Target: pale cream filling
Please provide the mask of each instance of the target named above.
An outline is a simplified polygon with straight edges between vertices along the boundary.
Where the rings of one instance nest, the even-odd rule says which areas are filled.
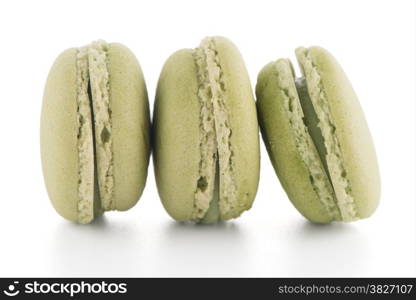
[[[200,150],[201,154],[199,174],[200,174],[195,193],[194,206],[192,219],[197,221],[204,217],[209,208],[211,202],[213,198],[215,174],[215,169],[216,159],[219,159],[219,208],[222,219],[236,216],[237,200],[235,183],[233,177],[233,154],[230,141],[231,129],[229,124],[228,113],[224,97],[224,83],[222,77],[222,72],[215,46],[215,41],[211,38],[205,38],[197,49],[193,53],[198,72],[198,78],[199,84],[198,95],[200,103]],[[199,184],[202,178],[203,184]]]
[[[202,49],[198,48],[193,52],[194,59],[197,67],[199,87],[198,88],[198,95],[200,106],[200,127],[199,146],[200,152],[199,173],[199,177],[196,188],[194,202],[194,207],[191,218],[192,220],[197,221],[201,220],[205,215],[209,209],[210,203],[213,198],[215,171],[215,166],[217,158],[217,150],[216,135],[215,131],[213,105],[211,101],[211,88],[207,79],[207,68],[205,55]]]
[[[318,153],[305,125],[303,121],[304,116],[300,100],[300,96],[297,92],[294,80],[294,75],[291,70],[290,63],[284,60],[276,61],[275,65],[277,72],[277,83],[283,97],[284,108],[294,135],[296,148],[298,151],[304,164],[305,164],[308,171],[311,184],[318,197],[332,219],[339,220],[340,216],[338,208],[335,202],[335,195],[330,182],[326,174]]]
[[[109,76],[107,68],[107,45],[104,41],[99,41],[78,49],[76,60],[77,68],[77,95],[78,113],[77,122],[79,130],[78,133],[78,160],[79,164],[78,179],[78,194],[79,198],[78,205],[78,222],[83,223],[87,223],[91,222],[94,216],[94,183],[97,178],[98,184],[99,196],[103,210],[115,209],[115,205],[112,200],[112,196],[114,183],[113,172],[112,142],[111,135],[111,112],[109,94]],[[93,169],[96,163],[96,171]],[[95,137],[92,135],[95,131]]]
[[[89,95],[88,94],[89,75],[88,68],[88,48],[84,47],[79,49],[76,57],[77,69],[77,102],[78,110],[77,114],[78,134],[77,138],[78,140],[78,195],[79,199],[77,207],[78,207],[78,222],[83,223],[90,223],[94,215],[93,209],[94,187],[94,155],[92,129],[92,119]]]
[[[95,148],[96,154],[98,183],[99,187],[99,194],[102,206],[104,210],[112,210],[116,208],[112,197],[114,185],[113,168],[113,163],[112,140],[111,136],[112,132],[109,78],[109,74],[107,68],[107,55],[108,45],[102,41],[92,42],[88,50],[90,84],[94,117],[95,129]]]
[[[343,221],[352,221],[358,219],[357,208],[351,192],[351,188],[343,162],[343,158],[341,148],[336,133],[336,127],[332,117],[327,97],[322,84],[320,75],[309,54],[308,49],[299,49],[296,53],[300,64],[302,68],[307,81],[309,94],[310,98],[319,121],[318,126],[320,129],[323,137],[326,150],[326,159],[329,173],[332,184],[335,191],[337,204]]]

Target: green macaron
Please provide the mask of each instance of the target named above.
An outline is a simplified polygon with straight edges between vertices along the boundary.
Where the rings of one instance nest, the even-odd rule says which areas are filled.
[[[169,214],[178,221],[213,222],[235,218],[251,207],[257,190],[259,175],[259,134],[255,103],[247,71],[241,56],[234,44],[224,37],[209,37],[204,39],[197,48],[180,50],[171,55],[165,64],[161,73],[157,88],[154,110],[153,134],[154,142],[154,167],[158,190],[162,203]]]
[[[141,195],[146,181],[150,150],[150,120],[147,93],[144,78],[138,61],[129,49],[121,44],[98,41],[84,47],[68,49],[58,56],[49,73],[44,92],[41,120],[41,153],[43,172],[46,186],[51,202],[58,213],[68,220],[84,223],[90,223],[95,216],[109,210],[126,210],[135,205]]]
[[[259,74],[256,89],[258,114],[263,138],[276,173],[291,201],[301,214],[313,222],[324,223],[335,221],[348,222],[368,217],[374,212],[378,205],[380,196],[380,178],[374,146],[364,115],[354,91],[342,68],[329,52],[319,47],[297,48],[296,54],[303,76],[296,79],[290,60],[280,59],[265,66]]]

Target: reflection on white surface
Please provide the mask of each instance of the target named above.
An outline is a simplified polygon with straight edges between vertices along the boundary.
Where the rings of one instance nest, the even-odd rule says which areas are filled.
[[[336,275],[347,274],[354,275],[359,274],[368,269],[367,261],[369,254],[368,239],[352,224],[336,223],[321,225],[302,220],[296,224],[291,232],[287,234],[287,239],[284,244],[285,254],[288,259],[283,259],[284,267],[287,271],[289,275],[298,276],[326,276],[329,274]]]
[[[148,226],[140,230],[137,225],[126,222],[109,222],[105,217],[101,217],[88,226],[79,225],[66,222],[57,227],[53,241],[53,246],[50,264],[53,273],[68,276],[90,275],[101,276],[170,276],[215,276],[219,272],[237,275],[242,273],[246,261],[250,256],[247,250],[244,238],[236,223],[223,223],[212,225],[202,225],[170,221],[160,224],[160,228]]]
[[[241,230],[236,222],[224,222],[217,224],[192,224],[184,223],[170,222],[164,225],[159,245],[156,249],[155,273],[163,269],[166,276],[172,275],[187,276],[215,276],[219,273],[226,273],[232,276],[236,276],[248,273],[251,262],[251,256],[249,246],[246,234]]]
[[[50,262],[51,270],[54,274],[58,274],[70,276],[90,275],[103,276],[130,274],[135,273],[138,261],[133,256],[141,250],[139,248],[142,243],[140,231],[135,227],[125,222],[110,223],[105,216],[99,218],[87,226],[68,222],[63,222],[57,227],[52,240],[51,258]]]
[[[51,244],[49,265],[53,274],[63,276],[256,276],[309,276],[348,275],[352,276],[363,273],[370,267],[367,262],[371,255],[366,237],[352,224],[342,224],[316,225],[299,218],[289,226],[265,226],[261,223],[256,226],[231,222],[207,225],[169,221],[159,223],[137,222],[114,220],[110,222],[106,217],[102,217],[88,226],[63,222],[57,227]]]

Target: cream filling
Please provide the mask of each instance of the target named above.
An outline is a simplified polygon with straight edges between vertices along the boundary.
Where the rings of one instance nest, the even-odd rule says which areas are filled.
[[[192,53],[197,67],[198,84],[199,82],[198,95],[200,107],[200,120],[199,129],[200,133],[199,140],[200,157],[199,168],[199,177],[196,188],[194,200],[194,206],[191,218],[192,220],[197,221],[201,220],[209,209],[210,203],[213,197],[215,173],[215,166],[217,159],[217,147],[215,130],[213,105],[211,99],[211,88],[207,78],[207,66],[204,51],[200,48],[198,48]]]
[[[351,186],[347,177],[347,173],[343,163],[343,158],[341,148],[336,134],[336,127],[332,117],[327,97],[321,79],[320,75],[307,49],[302,48],[296,52],[297,57],[302,69],[308,85],[309,96],[313,105],[313,107],[319,121],[318,123],[324,142],[326,153],[326,161],[331,182],[336,195],[336,202],[341,214],[342,221],[352,221],[358,219],[357,208],[351,192]]]
[[[95,128],[95,146],[97,166],[99,193],[103,210],[113,210],[116,208],[112,197],[114,185],[113,168],[113,157],[111,132],[112,134],[109,78],[109,74],[107,68],[107,55],[108,45],[102,41],[92,42],[88,50],[89,70],[90,82]]]
[[[191,220],[200,221],[206,214],[214,197],[215,168],[217,158],[219,162],[219,209],[222,220],[238,215],[236,211],[237,206],[236,187],[233,178],[233,154],[230,141],[231,131],[228,119],[228,113],[224,96],[225,88],[218,56],[215,47],[215,41],[211,38],[206,38],[201,43],[199,47],[194,50],[193,55],[197,67],[199,87],[198,88],[198,96],[200,104],[200,151],[201,155],[199,167],[199,179],[196,185],[194,201],[194,207]]]
[[[77,93],[78,115],[77,122],[79,130],[78,133],[78,157],[79,167],[78,176],[79,180],[78,189],[78,222],[83,223],[90,223],[94,217],[94,185],[98,183],[99,197],[103,210],[109,210],[114,209],[115,205],[112,201],[113,185],[114,187],[111,129],[111,112],[109,94],[109,76],[106,61],[107,44],[102,41],[98,41],[84,47],[79,48],[76,59],[77,69]]]
[[[340,220],[340,213],[335,202],[335,195],[330,182],[326,174],[317,150],[305,124],[303,120],[304,116],[300,101],[301,93],[297,93],[293,75],[290,64],[287,60],[279,60],[275,65],[277,72],[277,84],[281,91],[283,98],[283,102],[284,108],[294,135],[296,148],[308,170],[311,184],[318,197],[332,219],[336,220]]]
[[[77,102],[78,110],[77,115],[78,133],[77,137],[78,141],[78,162],[79,166],[78,171],[78,195],[79,199],[78,204],[78,222],[83,223],[87,223],[91,222],[94,216],[93,208],[94,192],[94,155],[92,129],[92,118],[89,95],[88,94],[89,77],[88,68],[88,49],[84,47],[79,49],[76,57],[77,71]]]

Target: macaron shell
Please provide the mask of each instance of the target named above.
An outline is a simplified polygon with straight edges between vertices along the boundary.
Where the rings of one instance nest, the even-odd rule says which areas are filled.
[[[200,119],[199,107],[197,73],[191,49],[184,49],[176,52],[169,57],[162,70],[157,87],[154,109],[153,129],[154,155],[153,155],[155,175],[158,191],[163,205],[171,217],[179,221],[190,220],[193,210],[194,199],[199,175],[199,165],[200,155],[199,151]]]
[[[72,221],[77,221],[78,217],[78,203],[79,199],[78,192],[78,142],[77,138],[78,128],[77,122],[76,63],[77,49],[68,49],[58,56],[51,69],[45,86],[41,118],[40,139],[42,164],[45,183],[49,196],[53,205],[57,212],[65,218]]]
[[[264,67],[259,74],[256,87],[257,105],[260,126],[264,142],[273,166],[280,181],[290,200],[300,213],[308,219],[314,222],[321,223],[330,222],[332,219],[321,202],[310,181],[308,168],[303,161],[301,156],[296,146],[296,142],[284,104],[284,92],[278,84],[278,70],[276,67],[276,62],[271,62]],[[286,92],[290,95],[295,95],[297,93],[293,76],[291,76],[290,64],[286,63],[286,70],[281,70],[283,74],[279,74],[279,76],[286,76],[287,80],[292,81],[291,90]],[[279,64],[284,68],[285,64]]]
[[[351,186],[351,190],[357,209],[359,218],[365,218],[369,216],[374,212],[378,205],[380,196],[380,178],[376,155],[373,142],[363,112],[356,95],[349,81],[341,67],[336,60],[329,52],[322,48],[318,47],[311,47],[308,50],[314,66],[320,75],[323,88],[328,100],[330,109],[336,129],[335,133],[340,144],[342,153],[344,166]]]
[[[109,45],[107,55],[107,66],[109,74],[112,127],[113,155],[113,168],[114,182],[113,199],[117,210],[127,210],[136,204],[143,191],[146,182],[150,151],[150,118],[146,86],[141,68],[134,54],[126,47],[117,43],[113,43]]]
[[[224,37],[214,37],[215,44],[225,86],[225,90],[224,97],[227,108],[230,127],[232,132],[230,139],[231,148],[233,153],[232,160],[232,164],[234,179],[236,186],[238,205],[239,209],[226,216],[223,216],[223,220],[236,217],[251,207],[256,194],[259,180],[260,159],[259,144],[259,131],[257,117],[256,107],[250,81],[246,67],[239,51],[233,43]],[[220,176],[220,190],[221,188],[221,174]]]

